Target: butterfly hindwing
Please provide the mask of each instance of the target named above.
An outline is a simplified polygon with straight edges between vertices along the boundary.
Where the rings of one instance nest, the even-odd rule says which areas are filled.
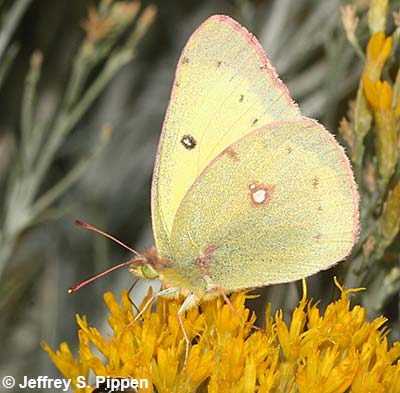
[[[350,251],[358,232],[358,196],[349,163],[342,149],[322,126],[310,119],[304,118],[298,121],[286,121],[270,124],[253,132],[230,146],[211,163],[197,179],[185,196],[176,214],[171,235],[175,264],[174,269],[189,280],[191,285],[196,286],[207,274],[212,283],[227,290],[233,290],[295,280],[326,268],[346,257]]]

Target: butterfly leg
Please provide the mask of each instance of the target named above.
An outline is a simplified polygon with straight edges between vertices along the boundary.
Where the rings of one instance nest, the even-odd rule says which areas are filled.
[[[182,314],[189,309],[193,307],[193,306],[196,302],[196,297],[192,292],[185,300],[181,306],[178,312],[178,317],[179,323],[183,333],[186,343],[186,347],[184,365],[184,369],[186,366],[187,360],[190,347],[190,341],[187,334],[183,323]]]
[[[135,309],[138,314],[140,312],[137,306],[130,296],[132,291],[137,283],[140,279],[141,278],[137,278],[131,285],[127,293],[127,296],[128,300],[132,305]]]
[[[243,319],[243,318],[235,308],[223,289],[221,287],[217,287],[214,289],[218,290],[224,299],[225,303],[229,306],[235,315],[241,320]],[[252,324],[251,324],[247,321],[244,322],[249,325],[256,330],[260,330],[260,328]]]
[[[158,292],[152,295],[148,301],[146,303],[142,309],[135,317],[132,322],[130,322],[127,326],[129,327],[139,319],[150,305],[151,305],[154,300],[160,296],[170,295],[171,294],[178,293],[180,292],[180,288],[176,287],[171,287]]]
[[[242,319],[242,317],[235,308],[230,300],[223,289],[220,287],[215,288],[218,290],[224,299],[225,303],[229,306],[235,315],[240,319]]]

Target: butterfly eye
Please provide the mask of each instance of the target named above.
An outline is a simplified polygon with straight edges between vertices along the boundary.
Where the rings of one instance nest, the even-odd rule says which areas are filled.
[[[146,279],[153,279],[158,277],[158,273],[154,270],[152,266],[148,264],[144,264],[139,268],[141,268],[141,272]]]
[[[181,140],[181,144],[188,150],[191,150],[195,148],[197,144],[197,142],[193,136],[191,135],[184,135]]]

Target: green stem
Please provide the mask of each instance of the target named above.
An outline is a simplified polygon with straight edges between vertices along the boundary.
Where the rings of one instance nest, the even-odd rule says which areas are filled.
[[[48,169],[59,147],[69,133],[82,117],[119,69],[130,61],[134,57],[133,52],[125,51],[114,56],[112,56],[101,73],[88,89],[80,101],[71,112],[60,116],[52,133],[49,138],[48,143],[44,146],[43,151],[37,165],[35,173],[36,182],[34,192],[35,194],[37,189]]]
[[[32,57],[30,69],[25,80],[25,87],[23,95],[21,119],[21,150],[24,172],[26,172],[33,162],[34,156],[31,147],[31,139],[34,126],[34,107],[36,99],[37,84],[39,80],[41,71],[41,54],[35,53]]]
[[[2,59],[4,53],[8,45],[12,35],[17,27],[19,22],[23,15],[25,11],[31,2],[33,0],[17,0],[12,6],[12,7],[8,13],[4,18],[5,24],[1,27],[0,36],[0,59]]]
[[[4,81],[13,62],[19,50],[19,45],[12,43],[7,49],[5,53],[4,58],[0,63],[0,86],[2,86]]]
[[[96,144],[96,147],[93,152],[87,155],[66,174],[60,181],[44,194],[32,205],[31,210],[33,220],[37,219],[44,211],[50,207],[50,205],[63,195],[73,184],[79,180],[86,171],[91,163],[92,163],[94,158],[99,155],[103,148],[105,143],[100,141],[100,143]]]

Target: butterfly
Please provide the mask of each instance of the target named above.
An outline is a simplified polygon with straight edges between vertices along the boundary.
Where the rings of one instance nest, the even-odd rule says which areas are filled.
[[[239,290],[293,281],[328,268],[349,255],[359,233],[358,194],[350,163],[343,149],[326,129],[316,121],[303,116],[255,37],[229,16],[214,15],[201,24],[189,39],[180,57],[163,126],[154,168],[151,193],[152,219],[155,247],[141,255],[131,249],[138,256],[111,269],[128,264],[132,274],[147,279],[160,278],[164,288],[152,297],[184,295],[185,299],[177,315],[189,346],[182,320],[183,313],[203,300],[207,300]]]

